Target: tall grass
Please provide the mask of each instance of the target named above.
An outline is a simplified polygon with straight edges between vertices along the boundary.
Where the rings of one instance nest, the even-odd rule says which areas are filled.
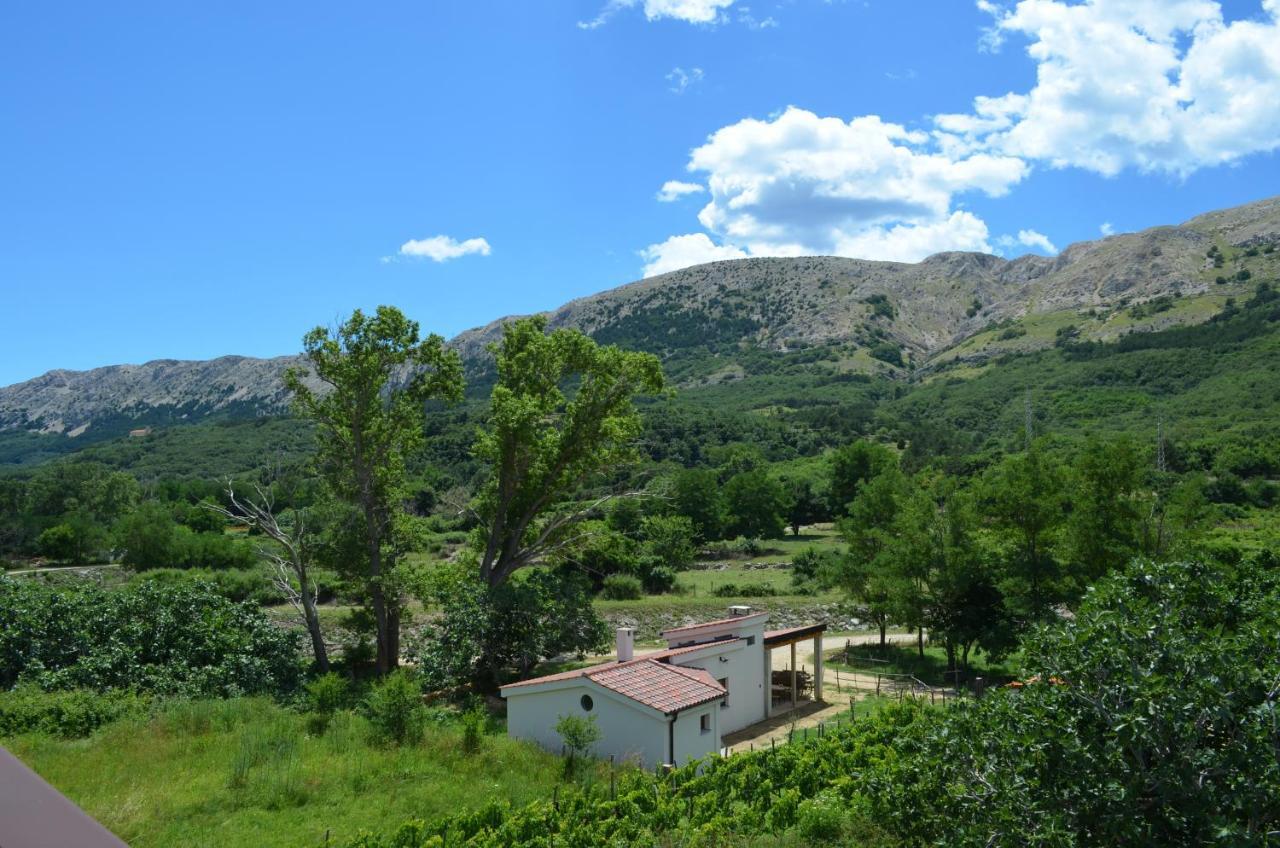
[[[520,803],[550,796],[560,776],[559,758],[506,738],[496,726],[476,745],[483,723],[474,723],[468,736],[460,719],[432,716],[418,743],[390,746],[376,742],[375,730],[361,714],[338,709],[322,733],[309,732],[307,717],[263,699],[172,703],[154,713],[109,724],[87,739],[67,740],[37,732],[0,739],[7,747],[134,848],[157,846],[308,846],[323,844],[326,832],[339,844],[362,829],[380,830],[411,817],[427,818],[472,809],[496,799]]]

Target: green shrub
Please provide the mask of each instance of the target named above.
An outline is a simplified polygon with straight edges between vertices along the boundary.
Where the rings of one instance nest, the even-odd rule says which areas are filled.
[[[405,669],[399,669],[375,684],[365,703],[365,709],[376,741],[386,744],[414,744],[421,740],[426,718],[426,711],[422,698],[422,689],[416,675]]]
[[[463,733],[462,742],[463,751],[469,754],[476,752],[480,749],[488,718],[483,706],[477,704],[464,712],[461,717]]]
[[[146,700],[130,693],[116,693],[104,694],[83,690],[56,692],[45,692],[28,684],[0,694],[0,737],[36,732],[63,738],[79,738],[87,736],[102,726],[126,716],[142,713],[146,708]]]
[[[639,599],[643,593],[643,585],[637,577],[627,574],[612,574],[604,579],[601,596],[608,600],[632,600]]]
[[[832,844],[841,838],[845,828],[845,814],[842,801],[838,796],[830,793],[822,793],[816,797],[802,802],[798,805],[796,830],[798,835],[809,845]]]
[[[766,583],[737,583],[729,582],[712,588],[711,594],[717,597],[745,597],[749,598],[770,597],[778,594],[776,588]]]
[[[308,728],[313,734],[320,735],[326,732],[335,713],[345,708],[350,700],[350,684],[347,678],[333,672],[318,676],[307,684],[307,705],[310,711],[308,718]]]
[[[275,626],[251,605],[232,603],[201,583],[174,586],[143,584],[110,591],[93,584],[61,585],[55,589],[41,583],[0,577],[0,688],[31,681],[45,689],[133,690],[169,696],[200,697],[266,693],[280,695],[293,693],[302,678],[297,635]]]

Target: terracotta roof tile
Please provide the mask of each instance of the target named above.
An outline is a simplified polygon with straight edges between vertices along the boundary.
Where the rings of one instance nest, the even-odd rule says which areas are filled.
[[[614,661],[599,664],[510,683],[500,687],[506,689],[572,679],[585,676],[592,676],[600,672],[626,664]],[[639,656],[627,662],[634,663],[649,660],[662,661],[672,657],[701,650],[713,645],[739,640],[729,637],[678,648],[670,648],[652,652]]]
[[[654,660],[645,659],[641,661],[615,664],[612,668],[591,673],[587,676],[594,682],[630,699],[668,714],[717,700],[726,694],[726,690],[706,671],[675,666]]]

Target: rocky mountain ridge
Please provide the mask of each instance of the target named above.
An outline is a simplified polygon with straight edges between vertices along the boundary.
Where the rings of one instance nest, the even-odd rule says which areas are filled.
[[[885,374],[905,376],[991,328],[1063,311],[1113,310],[1162,298],[1206,296],[1245,266],[1244,251],[1254,254],[1261,270],[1274,272],[1280,251],[1259,254],[1258,247],[1280,245],[1280,196],[1203,215],[1184,223],[1073,244],[1054,257],[1027,255],[1010,260],[980,253],[944,252],[913,264],[830,257],[756,258],[713,262],[646,279],[573,301],[547,314],[550,326],[579,328],[604,342],[653,351],[667,358],[692,349],[715,350],[718,357],[745,348],[784,352],[821,345],[841,345],[854,353],[886,345],[902,350],[908,369],[874,363]],[[111,366],[79,372],[58,370],[0,390],[0,429],[78,435],[210,418],[279,414],[289,402],[280,377],[301,361],[296,355],[264,359],[229,356],[207,361],[158,360],[140,365]],[[452,341],[473,372],[484,370],[487,344],[499,338],[505,318],[461,334]],[[1235,253],[1229,265],[1208,255],[1213,246]],[[1203,320],[1196,312],[1168,320]],[[1120,332],[1100,324],[1095,333]]]

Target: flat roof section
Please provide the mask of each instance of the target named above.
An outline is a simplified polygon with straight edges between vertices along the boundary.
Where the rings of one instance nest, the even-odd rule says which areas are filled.
[[[777,647],[786,645],[811,638],[825,631],[826,626],[825,622],[792,628],[772,631],[767,631],[764,635],[764,643],[766,647]]]
[[[124,842],[112,834],[5,749],[0,746],[0,847],[9,848],[129,848]]]

